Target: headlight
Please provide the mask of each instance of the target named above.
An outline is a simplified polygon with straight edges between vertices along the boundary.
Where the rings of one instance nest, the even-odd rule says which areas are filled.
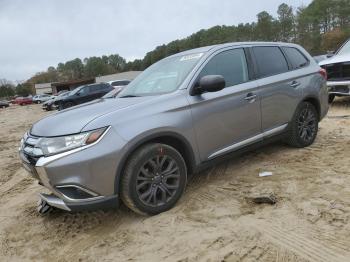
[[[59,137],[44,138],[40,138],[37,145],[35,147],[41,150],[43,155],[47,156],[71,150],[77,148],[89,145],[95,143],[104,133],[108,129],[107,128],[103,128],[82,133],[71,135]]]

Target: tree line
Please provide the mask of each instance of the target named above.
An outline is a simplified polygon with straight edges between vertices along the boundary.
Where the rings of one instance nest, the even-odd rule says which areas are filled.
[[[44,72],[40,72],[36,74],[24,83],[23,87],[32,86],[36,83],[41,83],[62,81],[66,81],[76,79],[89,78],[109,74],[133,70],[143,70],[154,63],[167,56],[186,50],[204,46],[230,42],[247,41],[280,41],[297,43],[301,45],[313,55],[323,54],[327,52],[336,50],[346,39],[350,37],[350,5],[349,0],[314,0],[307,6],[303,6],[295,8],[286,4],[282,4],[277,8],[277,18],[265,11],[258,13],[256,22],[227,26],[223,25],[201,30],[184,39],[176,40],[166,44],[156,47],[153,51],[148,52],[143,59],[137,59],[126,63],[126,59],[117,54],[99,57],[89,57],[82,60],[78,58],[63,63],[59,63],[56,67],[51,66]],[[0,89],[0,96],[4,93],[0,87]]]

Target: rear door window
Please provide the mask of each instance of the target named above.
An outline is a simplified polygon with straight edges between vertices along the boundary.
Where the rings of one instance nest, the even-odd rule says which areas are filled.
[[[283,47],[283,49],[286,55],[292,66],[292,69],[297,69],[302,68],[308,65],[309,64],[309,60],[297,49],[292,47]]]
[[[247,64],[244,50],[241,48],[238,49],[234,49],[222,52],[213,57],[205,66],[199,76],[199,79],[204,76],[211,75],[222,75],[226,82],[226,87],[234,86],[235,85],[249,81]]]
[[[89,92],[92,93],[99,92],[97,91],[101,90],[102,86],[98,85],[93,85],[89,87]]]
[[[288,71],[289,70],[287,61],[286,60],[282,52],[279,47],[253,47],[253,50],[255,58],[257,63],[259,74],[260,77],[266,77],[283,73]]]

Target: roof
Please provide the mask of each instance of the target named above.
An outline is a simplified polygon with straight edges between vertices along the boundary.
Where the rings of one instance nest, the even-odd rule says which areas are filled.
[[[61,82],[56,82],[51,84],[52,86],[59,87],[67,86],[78,85],[90,84],[95,82],[95,80],[94,78],[90,78],[88,79],[72,80],[71,81]]]
[[[276,45],[274,46],[287,45],[294,46],[296,45],[291,43],[277,42],[230,42],[232,43],[227,43],[215,45],[208,46],[202,47],[197,48],[188,50],[172,55],[173,56],[187,55],[195,53],[204,53],[206,52],[233,46],[250,46],[269,45]]]
[[[42,83],[38,84],[35,84],[35,89],[42,89],[51,88],[51,83]]]

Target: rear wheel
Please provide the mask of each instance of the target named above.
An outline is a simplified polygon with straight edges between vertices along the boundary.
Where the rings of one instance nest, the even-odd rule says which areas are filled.
[[[140,214],[154,215],[169,210],[174,206],[181,196],[185,188],[187,180],[187,172],[185,162],[180,153],[169,145],[155,143],[143,146],[136,151],[131,157],[127,163],[121,181],[121,198],[126,206]]]
[[[302,102],[298,107],[292,120],[288,137],[287,142],[291,146],[300,148],[309,146],[313,143],[317,135],[318,129],[318,113],[314,105],[308,102]]]

